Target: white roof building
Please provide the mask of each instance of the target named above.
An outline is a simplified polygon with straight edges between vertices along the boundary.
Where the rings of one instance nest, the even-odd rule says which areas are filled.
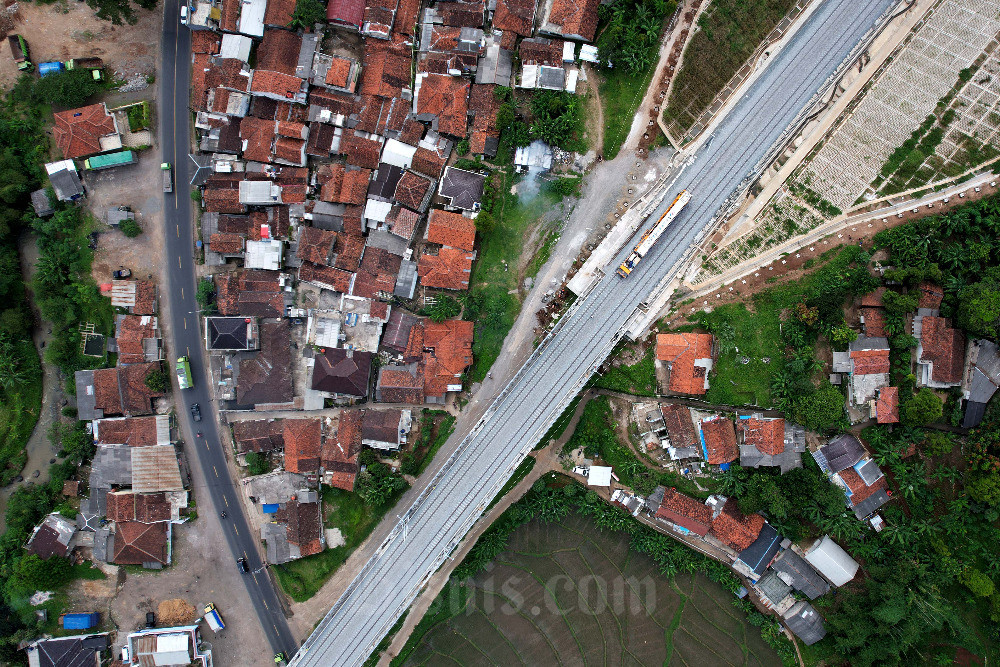
[[[238,59],[246,63],[249,61],[250,53],[253,42],[251,38],[245,35],[225,34],[222,37],[219,57]]]
[[[829,535],[824,535],[822,539],[807,551],[804,559],[811,565],[825,578],[835,586],[842,586],[853,579],[859,567],[858,563],[843,549],[832,540]]]
[[[280,270],[282,262],[283,246],[282,242],[276,239],[263,239],[259,241],[249,240],[245,243],[244,266],[248,269]]]
[[[399,167],[405,169],[410,167],[417,147],[406,144],[395,139],[390,139],[385,142],[381,159],[381,162]]]
[[[241,33],[254,37],[262,37],[264,30],[264,18],[267,5],[267,0],[242,0],[241,6],[241,10],[238,22],[238,28]]]
[[[610,487],[612,479],[612,468],[608,466],[591,466],[589,470],[588,479],[588,486]]]

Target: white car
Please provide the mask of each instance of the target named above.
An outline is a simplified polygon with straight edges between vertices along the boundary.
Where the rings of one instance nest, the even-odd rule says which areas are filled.
[[[188,20],[188,13],[189,9],[187,4],[181,6],[180,11],[180,20],[182,24],[186,24]]]
[[[122,648],[121,655],[121,661],[124,663],[130,663],[130,655],[128,646],[127,645]]]

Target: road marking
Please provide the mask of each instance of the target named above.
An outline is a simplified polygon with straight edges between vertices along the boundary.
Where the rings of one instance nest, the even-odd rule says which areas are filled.
[[[224,496],[224,502],[227,508],[229,507],[228,500],[226,496]]]
[[[190,350],[189,346],[186,346],[187,355],[190,356]]]
[[[280,638],[280,633],[278,633],[278,628],[277,630],[276,625],[271,626],[274,628],[276,635],[278,635]]]
[[[234,525],[234,530],[237,535],[239,534],[238,528]]]
[[[182,268],[181,258],[179,256],[178,258],[178,262],[179,268]]]
[[[213,469],[215,473],[216,477],[220,476],[218,474],[218,473],[217,469],[215,465],[213,465]]]
[[[180,235],[179,228],[179,224],[176,225],[177,236],[179,239]]]
[[[259,585],[259,583],[256,576],[256,572],[255,570],[252,574],[253,580],[254,578],[255,583]]]
[[[184,319],[184,328],[186,331],[187,327],[187,321],[185,317]]]
[[[181,291],[182,301],[184,298],[184,289],[182,286]]]
[[[265,607],[265,608],[269,610],[269,608],[267,604],[265,599],[262,598],[262,601]]]

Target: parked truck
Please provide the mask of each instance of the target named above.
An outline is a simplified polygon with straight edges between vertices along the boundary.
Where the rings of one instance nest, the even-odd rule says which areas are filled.
[[[209,603],[204,610],[205,615],[204,618],[212,630],[217,633],[225,628],[225,625],[214,604],[215,603]]]
[[[30,70],[32,67],[29,56],[27,44],[23,37],[19,35],[13,34],[8,36],[8,42],[14,60],[19,70],[24,71]]]
[[[95,81],[99,81],[103,80],[103,60],[98,57],[90,57],[86,58],[75,58],[64,62],[65,70],[84,69],[91,70],[91,76]]]
[[[61,624],[64,629],[84,630],[96,627],[99,623],[99,613],[95,612],[89,613],[71,613],[62,615],[60,620]]]
[[[161,163],[161,171],[163,175],[163,193],[173,193],[172,167],[170,163],[166,162]]]
[[[635,247],[618,268],[615,272],[622,278],[628,277],[640,260],[649,252],[666,229],[691,199],[691,194],[685,190],[680,192],[667,209],[660,217],[655,225],[646,230]]]

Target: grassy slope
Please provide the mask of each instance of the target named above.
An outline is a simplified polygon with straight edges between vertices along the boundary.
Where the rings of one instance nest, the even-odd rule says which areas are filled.
[[[631,74],[622,69],[602,70],[602,81],[599,88],[604,117],[603,154],[604,158],[610,160],[617,156],[623,143],[628,136],[635,114],[649,85],[656,68],[656,58],[651,65],[641,76]]]
[[[498,197],[503,197],[503,205],[495,210],[496,225],[489,233],[481,233],[479,255],[473,269],[470,292],[484,302],[477,324],[473,347],[474,363],[468,373],[472,382],[481,381],[500,353],[505,337],[513,325],[520,310],[518,295],[508,293],[518,288],[516,268],[529,227],[546,212],[558,204],[562,197],[544,190],[529,199],[524,200],[510,193],[511,186],[516,182],[512,176],[506,176]]]
[[[698,21],[699,30],[693,35],[685,51],[680,71],[677,73],[664,117],[668,124],[675,119],[685,131],[693,124],[696,116],[709,106],[717,95],[782,18],[795,5],[795,0],[713,0],[711,5]]]

